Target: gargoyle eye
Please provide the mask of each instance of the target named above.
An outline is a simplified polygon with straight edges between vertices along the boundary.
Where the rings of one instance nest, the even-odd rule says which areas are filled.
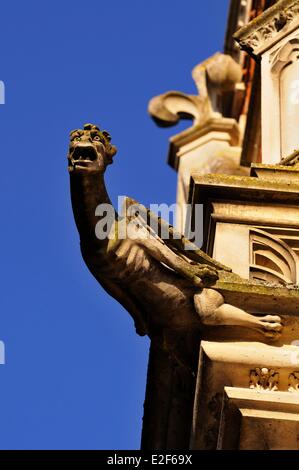
[[[96,135],[93,137],[94,142],[95,141],[101,141],[101,140],[100,136]]]
[[[77,136],[73,139],[76,141],[81,141],[81,137]]]

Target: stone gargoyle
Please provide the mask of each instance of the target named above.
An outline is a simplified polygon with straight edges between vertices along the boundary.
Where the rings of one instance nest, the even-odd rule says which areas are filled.
[[[184,250],[185,237],[175,237],[173,228],[168,226],[170,235],[169,239],[163,239],[157,233],[152,236],[144,236],[152,230],[145,217],[137,217],[134,236],[118,237],[120,223],[130,224],[133,217],[121,218],[114,210],[114,219],[110,231],[113,235],[100,240],[94,229],[102,216],[96,215],[96,208],[102,204],[111,204],[104,182],[104,173],[116,153],[116,147],[111,144],[111,138],[108,132],[102,131],[95,125],[87,124],[83,129],[71,131],[68,158],[68,168],[70,175],[72,204],[75,220],[80,236],[82,256],[89,270],[108,293],[120,302],[133,318],[138,334],[151,336],[153,332],[164,328],[183,331],[200,330],[206,326],[239,326],[259,330],[267,336],[276,338],[283,327],[279,316],[254,316],[241,309],[226,303],[220,292],[214,287],[218,278],[229,270],[198,249],[192,250]],[[127,205],[134,204],[133,200],[127,199]],[[159,220],[160,226],[167,223]]]

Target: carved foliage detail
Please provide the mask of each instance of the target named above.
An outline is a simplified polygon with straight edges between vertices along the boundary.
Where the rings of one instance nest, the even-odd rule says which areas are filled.
[[[298,19],[299,11],[299,5],[297,1],[294,1],[294,3],[290,5],[285,9],[283,11],[279,11],[268,19],[263,22],[260,27],[256,29],[251,33],[247,34],[243,34],[241,29],[240,34],[236,33],[236,39],[239,43],[242,48],[249,49],[253,49],[253,50],[262,46],[264,42],[270,39],[275,37],[281,30],[288,26],[296,19]]]
[[[279,373],[272,369],[270,369],[263,367],[265,368],[256,368],[250,371],[250,388],[253,389],[272,391],[278,390]]]
[[[293,372],[289,375],[288,387],[288,391],[293,392],[299,392],[299,373],[298,371],[296,372],[297,371]]]

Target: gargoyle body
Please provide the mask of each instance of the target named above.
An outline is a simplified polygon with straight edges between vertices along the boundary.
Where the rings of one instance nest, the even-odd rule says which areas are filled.
[[[110,144],[110,134],[89,123],[84,129],[72,131],[68,158],[71,183],[71,193],[73,210],[80,237],[82,255],[88,268],[105,290],[122,304],[132,316],[139,334],[147,334],[151,337],[158,329],[167,329],[181,331],[201,330],[204,326],[222,325],[239,326],[258,329],[268,336],[277,336],[282,328],[280,317],[272,316],[257,317],[226,303],[223,297],[213,286],[221,273],[227,269],[199,250],[192,251],[183,249],[183,237],[179,240],[172,238],[165,240],[156,234],[151,237],[145,236],[150,230],[146,221],[139,220],[135,227],[134,237],[118,238],[118,229],[121,222],[127,224],[131,222],[130,218],[121,219],[114,211],[114,221],[111,227],[111,232],[115,236],[102,239],[97,238],[95,228],[101,216],[96,216],[96,208],[102,204],[111,204],[104,182],[104,173],[108,164],[112,163],[112,158],[116,152],[116,148]]]

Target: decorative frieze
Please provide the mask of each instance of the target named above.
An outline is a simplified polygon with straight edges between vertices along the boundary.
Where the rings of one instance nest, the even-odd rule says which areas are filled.
[[[289,378],[288,391],[293,392],[299,392],[299,372],[297,371],[290,373]]]
[[[264,367],[262,368],[256,368],[250,371],[250,388],[253,389],[261,390],[274,391],[278,390],[279,374],[273,369],[269,369]]]
[[[258,56],[268,48],[298,26],[299,18],[299,4],[298,0],[281,0],[274,5],[257,18],[236,32],[234,36],[235,40],[239,43],[240,47],[248,52]]]

